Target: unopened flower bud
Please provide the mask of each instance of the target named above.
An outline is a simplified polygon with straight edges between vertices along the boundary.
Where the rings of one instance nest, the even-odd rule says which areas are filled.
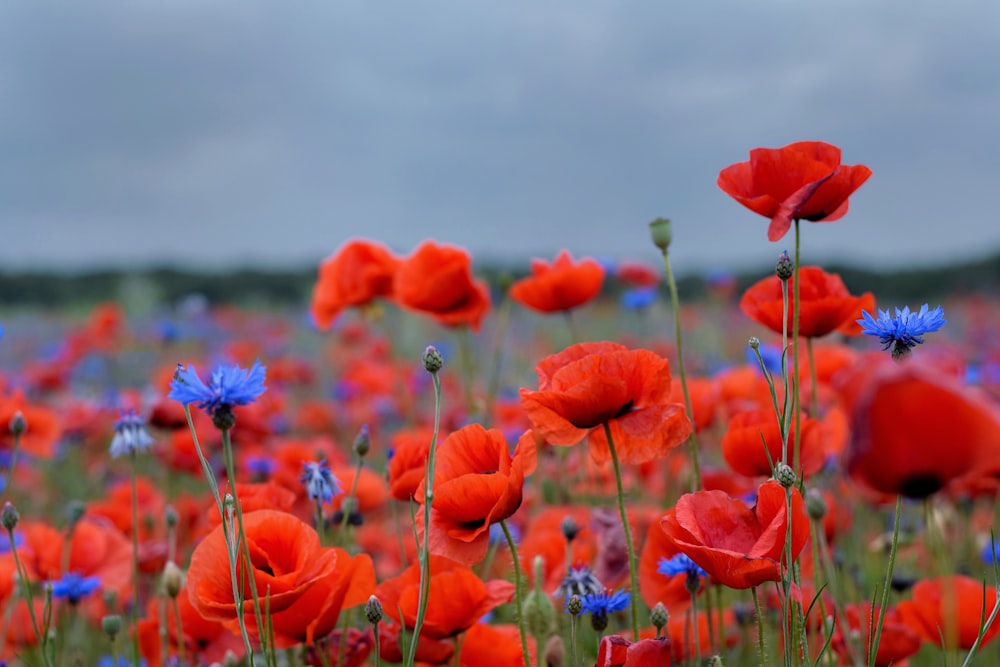
[[[72,500],[67,505],[66,512],[68,527],[72,530],[83,516],[86,510],[86,506],[85,503],[79,500]]]
[[[440,351],[433,345],[430,345],[426,347],[422,357],[423,364],[426,371],[432,374],[435,374],[440,371],[444,363],[444,358]]]
[[[755,336],[751,336],[748,340],[748,344],[750,348],[754,350],[758,350],[760,346],[760,339]]]
[[[574,616],[578,616],[582,610],[582,599],[577,595],[572,595],[568,601],[566,608],[567,612]]]
[[[811,490],[806,494],[805,503],[806,509],[809,516],[812,520],[818,521],[823,519],[827,511],[827,507],[824,497],[817,491]]]
[[[353,443],[353,451],[360,457],[364,457],[370,450],[370,443],[369,428],[367,424],[362,426]]]
[[[723,667],[724,663],[720,655],[713,655],[706,664],[707,667]]]
[[[776,264],[775,272],[778,278],[782,281],[787,281],[793,276],[794,265],[787,251],[783,251],[779,257]]]
[[[775,479],[785,488],[789,488],[795,485],[797,477],[793,469],[785,463],[779,463],[776,468],[775,473]]]
[[[546,643],[543,655],[544,664],[548,667],[561,667],[565,659],[565,648],[562,638],[558,635],[553,635]]]
[[[607,613],[592,613],[590,619],[592,628],[595,632],[600,633],[607,629],[609,623],[609,619]]]
[[[179,521],[179,516],[177,510],[171,505],[167,505],[164,511],[164,518],[166,526],[169,529],[176,527]]]
[[[107,615],[102,618],[101,625],[103,632],[113,641],[120,632],[122,625],[121,615],[113,614],[111,615]]]
[[[567,541],[568,542],[572,542],[579,533],[579,527],[572,516],[567,515],[562,521],[561,526],[562,533]]]
[[[658,637],[668,622],[669,616],[668,611],[662,602],[657,602],[650,612],[650,620],[652,625],[656,628]]]
[[[237,667],[241,663],[241,659],[230,649],[226,651],[223,660],[223,667]]]
[[[649,226],[652,240],[655,246],[661,250],[665,254],[672,240],[672,234],[671,221],[666,218],[659,218],[649,223]]]
[[[9,425],[9,429],[10,433],[16,436],[22,435],[27,429],[28,424],[22,412],[18,410],[14,414],[10,420]]]
[[[366,619],[373,625],[378,623],[384,618],[384,613],[382,605],[379,599],[375,595],[371,595],[364,608]]]
[[[180,592],[184,582],[184,574],[174,561],[168,561],[164,568],[162,579],[164,590],[170,598],[176,598]]]
[[[19,521],[19,514],[14,506],[11,502],[7,501],[0,512],[0,522],[6,530],[13,531]]]

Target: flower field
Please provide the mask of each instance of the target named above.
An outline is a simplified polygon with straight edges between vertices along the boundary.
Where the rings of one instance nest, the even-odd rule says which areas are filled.
[[[5,665],[310,666],[405,665],[603,667],[757,665],[902,667],[1000,665],[1000,604],[993,536],[1000,504],[1000,385],[990,344],[998,315],[987,299],[955,297],[944,304],[884,303],[877,284],[853,295],[838,275],[810,262],[809,227],[848,216],[849,198],[872,174],[866,165],[842,165],[839,148],[820,142],[803,142],[751,152],[748,160],[721,169],[718,184],[752,233],[788,244],[748,290],[715,276],[697,303],[679,301],[670,258],[685,251],[665,218],[649,223],[650,241],[663,263],[610,265],[561,249],[532,262],[525,278],[488,284],[466,250],[432,239],[399,256],[382,240],[348,239],[318,267],[311,300],[295,311],[242,309],[192,300],[165,321],[106,302],[84,313],[11,313],[0,339],[0,458],[4,500],[0,517],[0,659]]]

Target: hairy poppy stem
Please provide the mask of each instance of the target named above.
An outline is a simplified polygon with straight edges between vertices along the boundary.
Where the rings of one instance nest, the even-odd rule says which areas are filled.
[[[46,647],[47,634],[43,635],[38,624],[35,612],[33,598],[29,579],[19,557],[13,527],[7,529],[11,552],[14,560],[16,570],[22,593],[26,601],[33,629],[41,651],[45,666],[52,666]]]
[[[439,435],[441,406],[441,384],[438,371],[431,371],[434,390],[435,404],[434,426],[432,439],[429,450],[424,483],[424,526],[423,545],[419,548],[420,574],[420,581],[417,616],[414,623],[413,634],[404,665],[408,667],[413,667],[415,663],[418,642],[426,614],[430,587],[429,533],[431,509],[433,499],[434,477],[437,443]]]
[[[699,459],[699,453],[694,425],[694,416],[685,372],[679,298],[678,293],[668,254],[667,247],[662,247],[662,254],[670,295],[675,327],[675,341],[677,350],[678,370],[687,415],[692,425],[691,433],[688,439],[689,451],[693,468],[692,492],[696,492],[701,489],[701,479]]]
[[[765,644],[763,622],[763,618],[758,596],[757,591],[757,586],[751,587],[751,593],[754,605],[756,623],[757,627],[757,638],[759,662],[759,667],[767,667],[765,652]]]
[[[507,525],[506,520],[501,520],[500,524],[511,552],[513,562],[515,582],[515,593],[518,623],[523,659],[525,667],[531,667],[526,634],[525,621],[523,607],[523,591],[522,574],[515,542],[511,534]]]
[[[801,409],[800,384],[799,379],[800,375],[799,352],[800,314],[801,309],[800,296],[800,220],[796,218],[794,222],[795,242],[793,304],[793,324],[792,337],[794,342],[793,375],[792,391],[793,391],[792,407],[795,423],[794,446],[794,461],[796,467],[801,467]]]
[[[603,426],[614,468],[617,491],[618,505],[624,531],[628,556],[630,580],[631,611],[632,627],[634,637],[633,641],[639,641],[639,632],[638,609],[639,598],[636,556],[630,527],[624,502],[624,494],[620,464],[609,424],[605,422]]]
[[[3,488],[4,491],[9,490],[12,479],[13,472],[15,467],[19,450],[21,438],[21,432],[15,430],[13,433],[13,441],[9,463],[6,472]]]

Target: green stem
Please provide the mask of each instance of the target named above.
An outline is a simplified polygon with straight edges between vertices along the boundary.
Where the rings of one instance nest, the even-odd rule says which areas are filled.
[[[341,504],[342,512],[341,524],[338,531],[338,538],[341,542],[342,546],[347,547],[346,539],[340,539],[344,534],[348,524],[350,511],[354,511],[354,499],[356,496],[359,480],[363,466],[363,458],[359,456],[355,473],[349,493]]]
[[[22,592],[27,604],[30,618],[44,661],[47,666],[51,666],[46,649],[46,635],[43,635],[37,621],[37,618],[35,613],[30,583],[26,572],[19,558],[13,528],[7,530],[10,546]]]
[[[237,521],[237,531],[234,537],[234,553],[238,548],[240,552],[237,558],[242,557],[247,577],[249,581],[255,620],[262,652],[269,665],[273,665],[276,658],[275,651],[269,649],[268,638],[265,633],[264,622],[259,600],[259,595],[253,570],[253,566],[245,533],[242,508],[238,495],[234,461],[230,433],[230,429],[221,429],[221,435],[227,476],[232,493]],[[238,617],[244,617],[242,589]],[[239,578],[238,567],[233,569]],[[240,581],[241,589],[244,582]]]
[[[378,622],[373,624],[374,640],[374,653],[375,667],[381,667],[380,656],[380,640]]]
[[[526,631],[523,607],[523,587],[521,567],[519,561],[516,545],[507,525],[506,520],[501,520],[500,524],[511,552],[514,567],[515,587],[515,596],[519,631],[525,667],[530,667],[530,660],[526,635]]]
[[[182,619],[179,606],[176,597],[171,597],[171,604],[175,620],[175,626],[176,641],[178,649],[179,665],[185,665],[185,640]]]
[[[897,552],[902,499],[902,495],[897,495],[892,542],[889,557],[880,603],[877,626],[874,630],[874,635],[871,639],[869,647],[868,663],[869,667],[874,666],[882,631],[891,585],[894,564]]]
[[[807,351],[810,370],[810,383],[811,387],[810,404],[810,416],[814,419],[819,419],[818,392],[818,386],[817,371],[814,352],[813,340],[811,337],[807,339]]]
[[[692,653],[695,657],[695,665],[702,665],[701,654],[699,623],[697,609],[697,591],[691,593],[692,633]]]
[[[800,386],[799,342],[801,306],[800,301],[800,222],[797,218],[794,222],[795,234],[795,252],[794,265],[793,328],[792,335],[794,343],[793,372],[793,389],[792,409],[795,421],[794,452],[794,460],[796,465],[800,465],[801,433]]]
[[[438,372],[432,372],[435,402],[434,428],[431,444],[429,450],[424,485],[424,525],[423,544],[420,549],[418,556],[420,564],[420,586],[418,596],[418,609],[413,631],[412,639],[406,657],[405,666],[411,667],[415,665],[416,652],[420,634],[426,614],[430,587],[429,535],[431,508],[433,499],[434,477],[437,443],[439,435],[441,406],[441,384]]]
[[[13,473],[16,463],[20,445],[21,437],[20,431],[13,434],[13,443],[11,451],[11,455],[4,481],[3,491],[9,491]]]
[[[754,605],[757,630],[757,638],[759,661],[759,667],[767,667],[765,655],[765,643],[764,636],[763,617],[757,592],[757,586],[751,587],[751,592]]]
[[[677,350],[678,372],[682,388],[686,413],[691,423],[692,430],[688,440],[689,452],[692,461],[693,471],[692,491],[698,491],[701,487],[701,482],[698,446],[694,427],[695,421],[685,371],[679,297],[667,250],[665,248],[662,253],[670,294],[675,327],[675,341]]]
[[[575,344],[580,342],[580,337],[571,310],[564,310],[563,313],[570,335],[571,343]]]
[[[638,567],[631,531],[624,502],[624,491],[620,464],[609,424],[605,422],[603,426],[614,469],[617,489],[617,499],[625,536],[628,555],[631,597],[631,616],[634,641],[639,641],[639,626],[638,615],[639,595],[637,571]]]

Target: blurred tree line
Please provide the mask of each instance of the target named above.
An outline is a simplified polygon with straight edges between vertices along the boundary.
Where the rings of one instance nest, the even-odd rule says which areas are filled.
[[[88,306],[106,300],[143,299],[149,306],[175,304],[192,295],[200,295],[213,304],[293,306],[307,303],[316,277],[316,268],[283,271],[246,269],[217,273],[169,268],[153,268],[146,270],[101,270],[73,274],[37,271],[0,273],[0,308],[25,307],[60,308]],[[986,259],[945,266],[891,271],[874,271],[846,265],[823,265],[827,271],[839,273],[852,293],[874,292],[879,303],[919,305],[924,302],[935,302],[951,295],[977,293],[1000,294],[1000,258],[999,254]],[[483,266],[476,269],[477,275],[487,279],[495,289],[524,274],[524,268],[514,271],[502,266]],[[685,275],[677,283],[683,300],[698,300],[707,295],[707,283],[701,275]],[[743,289],[766,275],[766,270],[733,274],[739,296]],[[615,297],[623,287],[616,281],[608,280],[605,292]]]

